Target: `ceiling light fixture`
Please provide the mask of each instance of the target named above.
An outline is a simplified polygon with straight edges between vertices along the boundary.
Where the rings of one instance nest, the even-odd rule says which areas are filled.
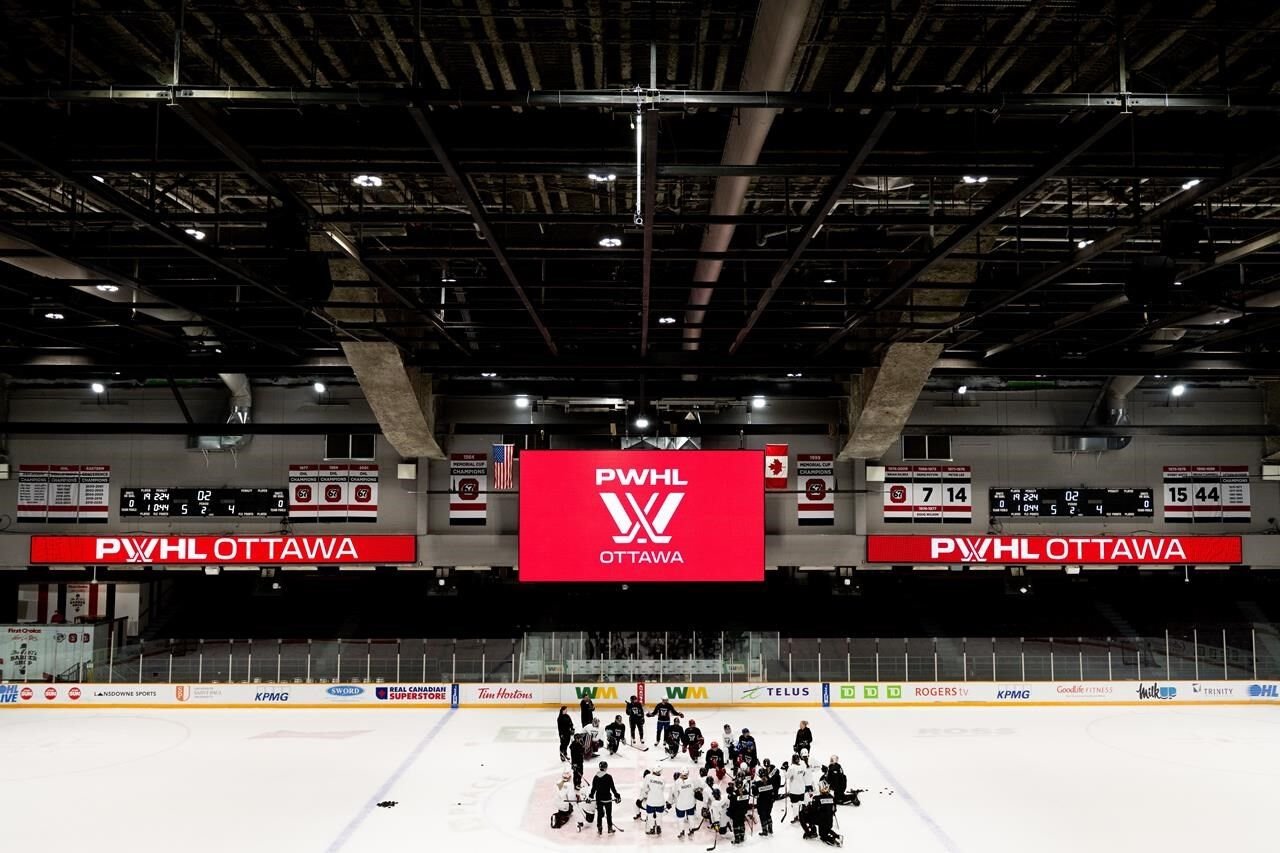
[[[1181,186],[1182,190],[1189,190],[1193,188],[1201,183],[1201,179],[1194,178],[1184,182]]]
[[[605,248],[613,248],[620,247],[623,241],[619,237],[610,235],[602,237],[598,240],[598,245]]]
[[[965,175],[962,179],[963,183],[968,184],[985,184],[988,180],[988,176],[975,176]]]
[[[456,277],[454,277],[446,271],[447,272],[442,273],[441,280],[440,278],[441,283],[456,283],[457,281]]]
[[[967,394],[968,390],[967,385],[960,385],[957,389],[957,393],[961,395]]]
[[[101,176],[97,175],[93,175],[92,178],[94,181],[105,184],[105,178]]]
[[[822,281],[823,284],[829,285],[836,284],[836,279],[832,278],[824,278]]]
[[[51,311],[44,314],[45,319],[54,320],[61,320],[65,319],[65,315],[59,312]]]
[[[205,232],[195,228],[186,228],[185,233],[198,241],[204,240],[206,235]]]
[[[1175,397],[1180,397],[1186,392],[1186,386],[1182,383],[1176,383],[1171,389],[1171,394]]]
[[[119,291],[120,289],[118,285],[108,283],[96,284],[96,288],[99,292],[108,293],[114,293]]]
[[[786,374],[787,378],[800,378],[804,375],[799,372],[790,372]]]
[[[615,173],[598,173],[592,172],[587,175],[592,182],[611,182],[615,181],[617,177]]]
[[[326,385],[323,382],[317,381],[313,383],[313,387],[314,391],[318,394],[324,394],[327,389]]]
[[[498,375],[494,372],[482,372],[481,375],[482,378],[494,378]]]
[[[671,316],[663,316],[658,319],[659,324],[666,325],[670,325],[676,323],[676,318]]]
[[[752,398],[751,403],[751,408],[757,410],[762,409],[766,406],[766,401],[764,396],[757,395]]]
[[[380,176],[367,174],[361,174],[356,176],[352,179],[352,183],[357,186],[364,188],[377,188],[383,186],[383,180]]]
[[[1094,240],[1090,239],[1082,239],[1077,242],[1077,248],[1082,250],[1094,244]]]
[[[529,407],[530,401],[526,395],[520,395],[515,398],[515,406],[520,409],[525,409]]]
[[[646,429],[650,426],[650,422],[648,418],[642,415],[637,417],[634,423],[636,428],[642,430]]]
[[[101,394],[105,392],[105,387],[103,383],[99,382],[93,382],[90,387],[92,392],[96,394]]]

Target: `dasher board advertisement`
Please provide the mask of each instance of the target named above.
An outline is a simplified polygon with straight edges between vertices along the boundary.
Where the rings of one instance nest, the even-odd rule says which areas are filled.
[[[764,462],[761,450],[735,451],[523,451],[519,512],[519,576],[522,581],[615,582],[667,581],[671,582],[762,581],[764,576]]]
[[[30,547],[31,565],[69,564],[92,565],[149,564],[168,565],[272,565],[363,564],[368,565],[412,563],[416,561],[416,536],[410,535],[291,536],[133,535],[121,536],[72,536],[32,535]]]
[[[1091,535],[1035,536],[910,536],[872,535],[867,537],[867,562],[909,565],[914,563],[947,564],[1062,564],[1129,565],[1238,564],[1242,561],[1242,539],[1238,536],[1113,536]]]

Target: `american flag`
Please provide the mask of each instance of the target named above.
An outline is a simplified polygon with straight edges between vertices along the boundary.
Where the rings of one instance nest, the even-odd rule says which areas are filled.
[[[494,444],[492,450],[492,457],[494,469],[494,490],[513,490],[514,444]]]

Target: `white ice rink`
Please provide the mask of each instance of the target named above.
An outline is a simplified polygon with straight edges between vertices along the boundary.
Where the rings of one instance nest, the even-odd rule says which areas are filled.
[[[713,840],[705,827],[690,843],[667,831],[659,838],[644,837],[630,807],[639,770],[658,759],[657,750],[609,758],[625,800],[614,812],[625,834],[607,838],[548,827],[553,785],[564,765],[558,762],[554,711],[456,710],[65,710],[19,710],[0,714],[0,833],[4,850],[176,851],[180,853],[438,851],[705,849]],[[1276,851],[1280,843],[1274,804],[1280,780],[1280,716],[1273,707],[811,709],[698,711],[693,714],[704,732],[719,732],[725,722],[753,730],[764,756],[785,761],[798,718],[809,718],[818,758],[838,753],[853,786],[871,789],[860,808],[842,807],[838,816],[848,849],[924,853],[1037,853],[1095,851]],[[748,837],[746,847],[779,851],[828,849],[817,841],[802,841],[798,825],[786,825],[772,838]]]

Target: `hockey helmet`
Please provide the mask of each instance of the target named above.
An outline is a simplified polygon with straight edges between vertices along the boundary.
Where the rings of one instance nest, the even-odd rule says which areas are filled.
[[[762,764],[766,767],[772,767],[772,763],[771,763],[770,759],[766,758],[762,760]]]
[[[745,735],[750,734],[749,729],[744,727],[741,732],[741,733]]]
[[[601,761],[598,766],[599,770],[603,771],[607,770],[608,766],[607,761]]]
[[[809,754],[809,750],[806,748],[802,748],[800,751],[800,756],[803,757],[807,757]]]
[[[690,718],[689,722],[689,726],[691,727],[696,725],[696,721]]]
[[[711,744],[711,748],[715,749],[719,747],[719,746],[718,742],[712,740]]]

